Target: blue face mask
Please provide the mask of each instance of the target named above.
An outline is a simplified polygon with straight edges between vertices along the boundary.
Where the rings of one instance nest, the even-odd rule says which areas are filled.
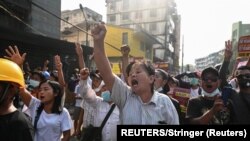
[[[190,83],[190,84],[194,86],[199,84],[199,80],[196,78],[191,78]]]
[[[109,91],[105,91],[101,93],[101,97],[102,97],[104,101],[109,102],[111,101],[111,95]]]

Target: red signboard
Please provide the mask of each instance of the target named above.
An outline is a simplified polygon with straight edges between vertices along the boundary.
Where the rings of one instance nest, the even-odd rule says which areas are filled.
[[[181,107],[181,112],[186,113],[186,112],[188,101],[190,97],[190,89],[178,88],[174,88],[173,92],[173,96],[172,97],[178,100]]]
[[[249,57],[250,55],[250,36],[244,36],[240,37],[240,38],[238,42],[238,56],[241,57]]]

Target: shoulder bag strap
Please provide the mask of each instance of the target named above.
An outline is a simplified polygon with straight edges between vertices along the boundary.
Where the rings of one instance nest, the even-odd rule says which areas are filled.
[[[102,130],[105,124],[113,111],[116,105],[113,103],[109,111],[102,122],[102,123],[100,127],[101,131]]]
[[[37,127],[37,123],[40,117],[42,110],[38,111],[38,108],[37,110],[34,123],[34,128],[36,131]]]

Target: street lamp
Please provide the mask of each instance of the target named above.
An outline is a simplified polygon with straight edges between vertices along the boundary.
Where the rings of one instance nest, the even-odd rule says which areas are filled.
[[[81,4],[79,4],[81,10],[83,14],[86,24],[86,31],[88,32],[88,22],[86,17],[85,14],[84,10]],[[86,46],[88,46],[88,34],[87,32],[86,35]]]

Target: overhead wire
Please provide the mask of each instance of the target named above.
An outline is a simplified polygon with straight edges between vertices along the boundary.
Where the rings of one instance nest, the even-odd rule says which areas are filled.
[[[65,20],[49,11],[42,7],[32,1],[30,1],[32,5],[33,5],[44,11],[60,20],[62,20],[62,21],[67,23],[81,31],[87,34],[92,36],[92,34],[88,33],[89,32],[83,29],[78,26],[75,25],[71,23],[66,20]],[[117,51],[122,51],[118,48],[117,48],[109,43],[105,42],[103,43],[105,43],[114,49],[119,50]]]
[[[11,12],[6,8],[2,5],[0,3],[0,8],[10,15],[10,16],[14,18],[25,25],[38,33],[43,36],[45,36],[47,35],[43,33],[38,30],[31,25],[29,25],[29,24],[25,22],[17,16]],[[85,33],[92,36],[93,35],[89,33],[83,29],[78,26],[75,25],[59,17],[51,12],[47,10],[35,3],[31,1],[30,1],[32,5],[36,6],[37,7],[43,11],[44,11],[60,20],[64,21],[62,22],[66,22],[66,23],[71,25],[72,26]],[[121,50],[113,45],[107,42],[103,42],[106,44],[116,50],[120,52]],[[116,40],[119,42],[120,42],[119,40],[115,39]],[[131,54],[130,57],[132,57]]]

